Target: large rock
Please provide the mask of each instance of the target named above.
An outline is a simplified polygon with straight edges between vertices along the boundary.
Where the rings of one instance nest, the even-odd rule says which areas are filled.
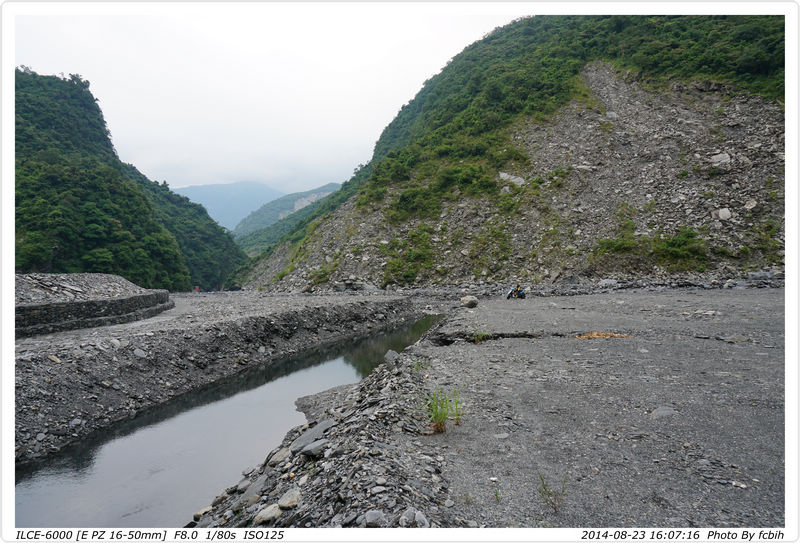
[[[297,507],[297,506],[302,498],[302,494],[298,487],[293,487],[283,494],[279,500],[278,505],[282,509],[291,509]]]
[[[268,459],[267,465],[271,467],[275,467],[292,456],[292,453],[290,449],[285,447],[277,449]]]
[[[305,447],[300,451],[301,454],[309,457],[316,458],[322,456],[324,450],[329,442],[327,439],[320,439],[311,443]]]
[[[380,511],[376,510],[369,510],[365,515],[366,527],[386,527],[386,517],[384,513]]]
[[[325,431],[337,423],[332,419],[327,419],[320,422],[314,427],[309,429],[291,443],[290,447],[291,453],[297,453],[313,442],[321,438]]]
[[[281,508],[276,504],[271,504],[260,511],[255,517],[252,524],[257,525],[262,524],[276,520],[277,518],[281,516],[282,512]]]

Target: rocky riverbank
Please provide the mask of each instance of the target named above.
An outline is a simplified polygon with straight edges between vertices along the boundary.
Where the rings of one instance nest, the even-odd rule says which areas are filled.
[[[784,289],[733,288],[712,290],[692,289],[615,291],[585,296],[482,300],[475,309],[462,308],[415,345],[398,355],[388,353],[386,363],[359,383],[298,401],[310,422],[289,432],[280,447],[266,454],[263,464],[248,469],[189,523],[196,526],[393,527],[760,526],[784,526]],[[436,391],[458,396],[464,412],[457,426],[451,417],[445,433],[433,434],[425,407],[427,399]]]
[[[16,340],[15,359],[15,456],[18,468],[42,458],[70,444],[183,394],[258,365],[275,364],[290,354],[360,336],[401,323],[421,313],[421,307],[408,298],[384,295],[368,296],[270,296],[241,292],[208,294],[172,294],[176,307],[146,320],[88,330],[68,331]]]

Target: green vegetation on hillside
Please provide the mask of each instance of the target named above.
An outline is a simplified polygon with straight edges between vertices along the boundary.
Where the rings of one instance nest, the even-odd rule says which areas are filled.
[[[53,76],[42,76],[24,68],[16,71],[15,83],[16,129],[15,200],[16,272],[101,272],[118,274],[144,287],[187,291],[193,284],[208,289],[221,288],[229,272],[247,259],[221,227],[208,217],[203,208],[169,191],[166,185],[150,181],[132,166],[121,163],[115,153],[100,109],[89,90],[89,83],[76,74],[64,79]]]
[[[385,129],[375,147],[375,157],[386,157],[376,163],[367,184],[361,190],[360,203],[363,207],[372,202],[386,202],[389,220],[404,221],[413,216],[436,216],[443,199],[465,195],[487,195],[498,203],[498,188],[493,178],[499,168],[509,163],[526,161],[508,138],[507,126],[522,115],[541,119],[583,92],[577,75],[586,63],[597,59],[612,62],[617,68],[633,70],[654,84],[669,78],[699,78],[729,83],[745,90],[774,98],[784,97],[783,17],[655,17],[627,16],[592,17],[584,16],[554,17],[543,16],[524,19],[497,30],[467,48],[425,86]],[[396,197],[386,201],[387,188],[396,187]]]
[[[572,98],[587,99],[578,75],[587,62],[600,60],[612,63],[617,69],[630,71],[643,81],[656,87],[667,80],[707,80],[728,84],[735,88],[781,101],[784,93],[784,18],[780,16],[539,16],[519,20],[497,29],[459,54],[438,74],[432,77],[386,128],[376,144],[371,162],[361,169],[336,193],[286,233],[281,240],[297,244],[308,235],[307,227],[357,192],[359,205],[364,211],[381,210],[389,221],[403,222],[416,217],[424,219],[438,216],[443,201],[468,196],[486,196],[505,214],[515,209],[508,195],[501,194],[495,179],[498,170],[524,164],[527,157],[512,145],[508,128],[519,118],[545,119]],[[405,275],[391,274],[398,281]]]

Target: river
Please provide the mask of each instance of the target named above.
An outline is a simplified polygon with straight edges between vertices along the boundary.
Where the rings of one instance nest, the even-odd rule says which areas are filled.
[[[370,373],[389,349],[399,351],[417,340],[439,317],[430,316],[390,331],[377,333],[367,339],[290,358],[270,366],[247,372],[183,396],[166,405],[149,411],[103,434],[48,458],[46,464],[18,473],[15,491],[15,517],[17,527],[180,527],[190,521],[193,513],[210,504],[216,495],[242,478],[242,470],[260,464],[268,452],[279,445],[288,430],[305,422],[305,416],[294,408],[295,399],[341,385],[354,383]]]

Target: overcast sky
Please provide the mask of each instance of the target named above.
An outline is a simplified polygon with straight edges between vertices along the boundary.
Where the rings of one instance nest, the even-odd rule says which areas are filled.
[[[165,181],[172,187],[249,180],[262,181],[286,193],[347,180],[357,165],[368,161],[380,132],[431,76],[464,48],[497,27],[535,11],[532,3],[350,3],[246,3],[242,4],[174,4],[170,6],[131,4],[39,5],[15,17],[15,66],[24,65],[41,74],[79,74],[91,82],[90,90],[99,101],[120,159],[134,165],[152,180]]]

